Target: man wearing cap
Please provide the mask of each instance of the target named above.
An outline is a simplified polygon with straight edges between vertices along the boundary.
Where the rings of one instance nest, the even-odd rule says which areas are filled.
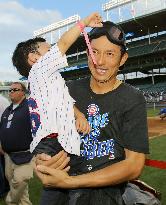
[[[65,156],[61,154],[43,163],[45,166],[41,165],[37,165],[36,172],[44,185],[48,185],[57,188],[61,188],[65,190],[69,190],[69,204],[76,205],[86,204],[91,205],[93,204],[98,205],[120,205],[124,204],[122,196],[124,192],[127,181],[139,177],[144,166],[145,158],[145,154],[149,153],[147,129],[147,121],[145,100],[141,92],[117,79],[117,74],[120,67],[124,65],[128,57],[125,44],[125,35],[122,29],[112,22],[103,22],[103,27],[99,28],[95,28],[90,31],[89,36],[93,53],[96,61],[96,66],[93,62],[91,56],[88,51],[88,64],[92,77],[72,82],[69,86],[70,94],[76,101],[76,106],[84,113],[92,128],[91,133],[86,135],[81,135],[81,155],[86,157],[87,163],[85,168],[84,166],[85,173],[77,176],[69,176],[67,172],[63,168],[66,164],[59,165],[59,161],[64,161]],[[46,156],[42,155],[37,159],[36,164],[40,162],[46,160]],[[49,167],[54,165],[54,168]]]

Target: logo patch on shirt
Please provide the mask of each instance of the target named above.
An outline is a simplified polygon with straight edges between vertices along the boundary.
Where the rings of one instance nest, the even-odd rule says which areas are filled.
[[[97,115],[99,111],[99,107],[97,105],[93,104],[92,104],[88,106],[88,114],[89,116],[93,116]]]
[[[88,159],[93,159],[96,157],[100,158],[101,157],[105,156],[109,156],[109,159],[113,159],[115,158],[114,153],[114,139],[110,139],[101,141],[99,141],[99,136],[101,139],[101,129],[105,128],[108,125],[109,121],[109,117],[108,113],[100,114],[100,110],[98,106],[99,105],[91,104],[88,107],[87,112],[88,110],[88,121],[91,127],[91,131],[90,133],[86,135],[81,137],[81,140],[83,148],[81,151],[81,155],[86,157]],[[105,136],[103,136],[104,138],[105,140]]]

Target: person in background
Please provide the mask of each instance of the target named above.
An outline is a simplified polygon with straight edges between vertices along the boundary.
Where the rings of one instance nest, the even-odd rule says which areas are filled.
[[[161,118],[162,121],[165,117],[166,119],[166,108],[161,108],[159,113],[159,117]]]
[[[0,155],[0,198],[3,198],[9,190],[9,185],[7,180],[5,176],[5,165],[3,152],[1,152]],[[1,95],[0,96],[0,122],[1,120],[1,116],[4,111],[10,104],[8,100],[8,99]],[[1,143],[0,142],[0,147],[1,147]],[[1,148],[0,149],[1,151]]]
[[[28,190],[28,184],[29,180],[33,177],[33,163],[32,156],[29,150],[29,147],[32,140],[31,127],[30,118],[27,100],[25,96],[26,91],[26,87],[20,82],[15,82],[11,84],[9,92],[9,97],[12,103],[6,109],[3,113],[1,119],[0,128],[0,132],[1,150],[4,154],[5,158],[5,174],[9,183],[10,187],[10,191],[8,193],[6,197],[6,205],[31,205],[32,203],[30,202]]]
[[[75,101],[70,96],[64,80],[60,74],[60,69],[68,66],[65,54],[68,49],[79,36],[81,32],[79,26],[75,25],[62,35],[56,44],[51,47],[43,38],[34,38],[18,44],[13,54],[12,61],[13,59],[13,65],[16,67],[20,74],[28,78],[30,89],[30,96],[28,100],[32,125],[33,140],[29,149],[36,155],[40,153],[46,153],[52,156],[56,154],[61,150],[64,150],[70,154],[70,167],[71,165],[70,174],[73,175],[80,173],[80,163],[84,161],[80,159],[80,137],[78,132],[89,133],[90,127],[85,117],[74,105]],[[101,16],[97,13],[93,13],[80,21],[83,25],[93,27],[98,26],[102,26],[101,21]],[[48,205],[53,202],[49,199],[53,195],[49,188],[44,188],[42,196],[41,203]]]
[[[71,176],[66,171],[66,165],[60,166],[61,155],[56,155],[49,160],[43,155],[39,155],[36,161],[36,173],[44,185],[62,189],[69,192],[69,196],[66,204],[75,205],[80,205],[84,204],[89,205],[104,205],[108,204],[115,205],[120,205],[124,204],[123,195],[127,181],[139,177],[143,169],[145,161],[145,156],[149,151],[147,129],[146,103],[142,93],[131,86],[117,79],[117,74],[120,67],[124,65],[128,57],[126,50],[125,39],[125,35],[122,29],[117,25],[109,21],[103,23],[103,27],[92,29],[89,34],[92,50],[96,60],[96,66],[93,62],[90,54],[88,51],[88,64],[92,77],[72,82],[69,86],[70,94],[76,101],[76,105],[81,112],[85,115],[91,127],[91,133],[81,136],[81,155],[86,158],[87,173]]]
[[[7,108],[10,104],[7,98],[0,94],[0,118],[1,120],[1,116],[4,111],[6,108],[6,106]]]

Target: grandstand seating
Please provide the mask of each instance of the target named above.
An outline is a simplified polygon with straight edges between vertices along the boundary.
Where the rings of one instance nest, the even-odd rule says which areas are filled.
[[[166,77],[165,75],[163,76],[155,76],[154,78],[155,84],[152,84],[152,81],[151,77],[150,77],[135,79],[126,80],[126,82],[132,85],[138,89],[143,92],[144,95],[147,102],[148,103],[158,102],[158,103],[162,102],[166,102]]]
[[[162,40],[162,41],[153,42],[150,44],[142,45],[138,45],[134,47],[133,46],[129,48],[128,53],[129,53],[129,57],[140,56],[153,53],[156,52],[158,52],[160,50],[166,49],[166,40]]]
[[[130,48],[139,46],[144,45],[148,45],[149,43],[149,39],[147,35],[146,37],[134,40],[135,41],[131,41],[127,40],[127,47]],[[154,36],[150,38],[150,43],[154,43],[162,41],[166,39],[166,34],[162,34],[160,35]]]

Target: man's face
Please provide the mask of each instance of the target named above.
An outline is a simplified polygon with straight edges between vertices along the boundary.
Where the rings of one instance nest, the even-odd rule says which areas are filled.
[[[19,103],[22,98],[23,100],[24,94],[25,96],[23,89],[22,91],[22,86],[19,84],[13,84],[10,86],[9,95],[9,96],[12,102],[15,103]]]
[[[125,59],[123,59],[125,55],[123,56],[121,56],[121,47],[112,43],[108,40],[106,36],[102,36],[100,37],[92,40],[91,43],[92,48],[94,55],[96,59],[97,64],[95,67],[90,56],[89,54],[88,56],[88,60],[89,68],[94,79],[98,81],[99,82],[105,82],[115,77],[116,77],[119,67],[124,64],[124,63],[127,58]]]

